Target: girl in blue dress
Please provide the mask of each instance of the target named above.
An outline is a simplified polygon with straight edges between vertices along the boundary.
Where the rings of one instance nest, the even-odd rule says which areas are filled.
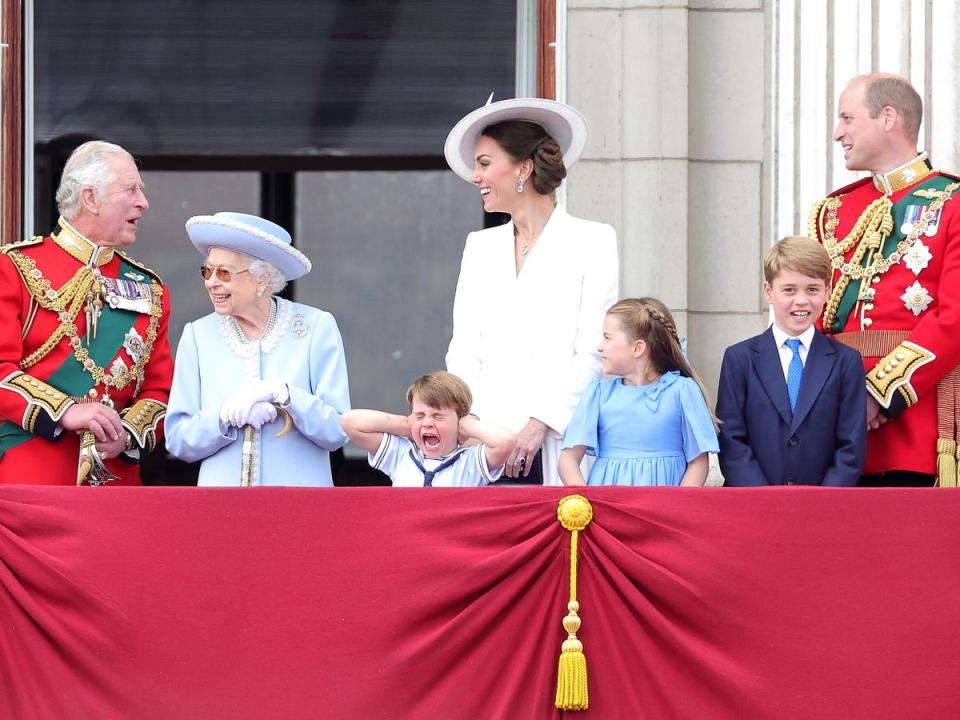
[[[658,299],[623,299],[609,310],[604,320],[602,341],[598,349],[602,357],[604,373],[615,377],[594,382],[584,393],[565,434],[559,465],[560,477],[565,485],[702,486],[708,473],[708,453],[719,451],[715,419],[707,404],[704,387],[684,356],[675,324],[669,311]],[[597,457],[585,484],[579,463],[587,453]]]

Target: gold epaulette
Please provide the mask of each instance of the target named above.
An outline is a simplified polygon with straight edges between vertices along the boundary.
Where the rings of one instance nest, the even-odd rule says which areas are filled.
[[[936,354],[906,339],[901,343],[875,365],[866,375],[867,390],[883,408],[890,408],[895,393],[899,392],[908,407],[914,405],[919,399],[910,382],[913,373],[920,367],[936,359]]]
[[[0,246],[0,253],[5,254],[13,250],[16,250],[41,244],[44,240],[44,236],[32,236],[34,237],[20,241]]]
[[[162,279],[156,271],[133,258],[123,251],[117,250],[117,252],[125,261],[148,274],[158,282],[162,284]]]

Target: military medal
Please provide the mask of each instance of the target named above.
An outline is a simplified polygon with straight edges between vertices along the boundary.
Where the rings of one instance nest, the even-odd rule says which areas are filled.
[[[932,254],[929,249],[919,238],[903,256],[903,263],[917,276],[921,270],[926,268],[932,258]]]
[[[143,354],[145,348],[145,344],[143,339],[134,326],[125,336],[123,346],[127,353],[136,364]]]
[[[923,233],[928,237],[932,237],[937,233],[938,229],[939,221],[942,210],[942,208],[937,208],[931,217]]]
[[[919,281],[915,281],[912,285],[907,287],[904,292],[900,297],[906,308],[912,312],[915,316],[919,316],[921,312],[926,311],[933,300],[927,289],[920,285]]]
[[[131,311],[143,314],[149,314],[152,300],[152,293],[150,285],[146,283],[122,279],[103,278],[102,282],[107,301],[111,308]],[[134,273],[126,273],[126,275],[134,275]]]
[[[900,230],[903,235],[909,235],[915,225],[919,219],[924,206],[918,205],[908,205],[905,210],[903,222],[900,227]]]

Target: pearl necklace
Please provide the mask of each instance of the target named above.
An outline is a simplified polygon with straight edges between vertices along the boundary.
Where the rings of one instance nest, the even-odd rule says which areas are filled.
[[[276,319],[277,311],[277,302],[271,298],[269,311],[267,321],[261,334],[257,339],[251,341],[246,336],[235,317],[230,316],[238,339],[244,345],[261,340],[268,337],[273,328]]]

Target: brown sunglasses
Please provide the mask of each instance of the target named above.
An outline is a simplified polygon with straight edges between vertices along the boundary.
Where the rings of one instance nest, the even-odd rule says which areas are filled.
[[[208,280],[215,272],[217,279],[223,282],[230,282],[234,276],[249,271],[249,268],[244,270],[236,271],[231,271],[224,268],[213,268],[205,265],[198,268],[204,280]]]

